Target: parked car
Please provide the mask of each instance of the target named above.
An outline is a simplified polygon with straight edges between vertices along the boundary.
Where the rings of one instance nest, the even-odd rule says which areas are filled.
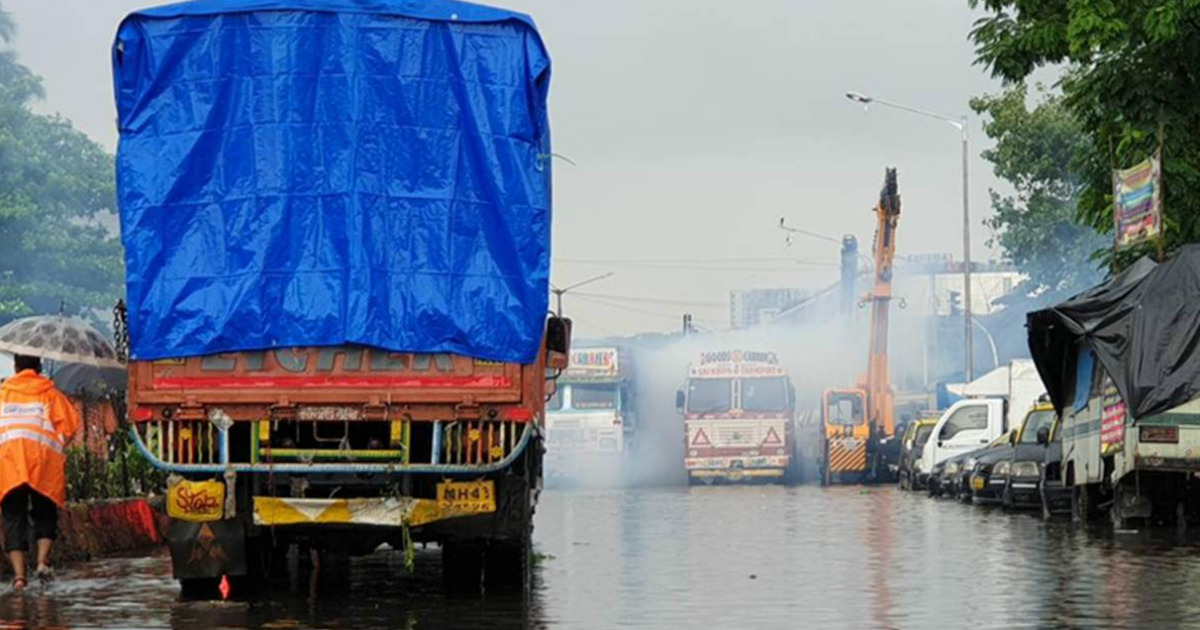
[[[942,496],[950,498],[958,498],[962,484],[962,472],[968,461],[976,452],[972,452],[962,453],[949,458],[941,463],[936,477],[937,491],[936,496]],[[931,479],[931,485],[935,482]]]
[[[970,498],[972,503],[976,505],[999,504],[1003,502],[1004,488],[1017,434],[1017,431],[1010,431],[1003,436],[1003,442],[995,446],[984,449],[984,452],[976,457],[976,465],[971,472],[970,487]]]
[[[1071,488],[1065,485],[1062,474],[1062,459],[1061,418],[1056,417],[1049,430],[1038,429],[1037,441],[1046,445],[1039,486],[1039,492],[1043,516],[1047,518],[1059,515],[1070,515],[1072,508]]]
[[[918,490],[926,487],[927,473],[924,469],[922,455],[923,449],[938,421],[937,417],[917,420],[909,422],[902,438],[901,449],[898,464],[899,485],[902,489],[911,490]]]
[[[1006,507],[1017,508],[1039,508],[1041,504],[1040,491],[1041,475],[1046,455],[1048,434],[1055,422],[1056,414],[1052,405],[1048,402],[1040,402],[1028,414],[1014,440],[1007,477],[1003,492],[1003,502]],[[1039,442],[1038,436],[1041,432],[1043,440]]]

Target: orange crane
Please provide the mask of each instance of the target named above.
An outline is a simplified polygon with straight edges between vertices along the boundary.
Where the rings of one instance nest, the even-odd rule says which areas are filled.
[[[854,388],[826,390],[823,395],[824,451],[823,476],[825,484],[873,481],[890,476],[888,446],[894,434],[893,410],[893,396],[888,367],[888,328],[897,228],[901,205],[898,193],[896,169],[890,168],[885,170],[885,181],[875,210],[877,222],[874,245],[874,278],[871,292],[863,300],[871,305],[868,361],[867,370]]]

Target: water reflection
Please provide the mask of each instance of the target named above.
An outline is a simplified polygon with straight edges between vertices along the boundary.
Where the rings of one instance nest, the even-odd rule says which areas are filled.
[[[972,627],[1107,628],[1200,627],[1200,603],[1190,596],[1200,584],[1197,535],[1170,530],[1119,535],[997,510],[979,509],[884,489],[800,487],[681,488],[547,493],[537,511],[537,550],[549,556],[537,570],[533,598],[492,597],[456,598],[443,595],[436,549],[419,552],[416,575],[406,575],[400,554],[384,553],[346,563],[327,563],[275,588],[268,596],[232,603],[179,602],[166,555],[104,560],[70,568],[49,592],[0,596],[0,628],[170,628],[196,630],[215,628],[677,628],[697,625],[745,629],[789,627],[844,628]]]

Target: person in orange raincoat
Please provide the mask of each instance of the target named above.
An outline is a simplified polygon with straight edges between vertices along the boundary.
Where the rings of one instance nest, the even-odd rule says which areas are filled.
[[[66,502],[66,444],[79,428],[80,422],[77,412],[66,396],[57,390],[52,381],[41,374],[40,358],[17,355],[14,359],[15,375],[0,383],[0,512],[3,518],[5,550],[8,554],[15,574],[13,589],[22,590],[28,583],[25,564],[29,541],[29,525],[32,520],[37,549],[37,578],[48,582],[53,576],[49,564],[50,551],[57,536],[58,508]]]

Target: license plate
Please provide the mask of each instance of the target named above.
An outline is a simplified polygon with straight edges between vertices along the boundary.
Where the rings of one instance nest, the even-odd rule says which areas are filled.
[[[467,482],[445,482],[437,484],[437,500],[440,508],[470,513],[490,513],[496,511],[495,487],[494,480]]]
[[[984,487],[984,479],[979,476],[974,476],[972,479],[972,488],[976,490],[982,490]]]
[[[168,517],[191,522],[203,522],[222,520],[225,498],[225,485],[217,480],[198,482],[182,480],[170,486],[168,490],[167,505]]]

